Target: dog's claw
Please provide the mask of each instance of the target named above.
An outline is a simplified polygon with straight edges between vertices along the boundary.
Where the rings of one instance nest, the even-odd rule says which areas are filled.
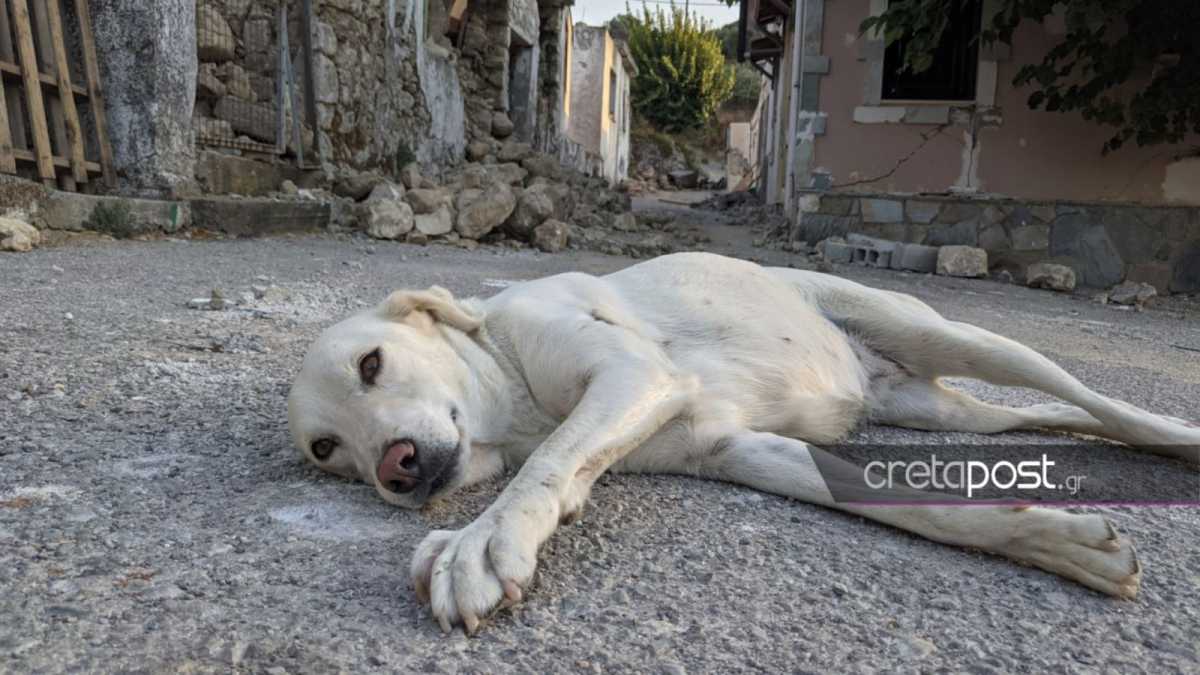
[[[419,601],[422,605],[426,605],[430,604],[430,596],[428,587],[424,583],[418,582],[414,584],[414,591]]]
[[[472,636],[479,630],[480,622],[473,614],[467,613],[462,616],[467,635]]]
[[[439,616],[438,620],[441,629],[444,635],[448,635],[452,632],[452,627],[448,619],[443,616]]]
[[[502,582],[505,597],[513,604],[520,603],[523,597],[520,587],[514,582],[510,580],[506,580]]]

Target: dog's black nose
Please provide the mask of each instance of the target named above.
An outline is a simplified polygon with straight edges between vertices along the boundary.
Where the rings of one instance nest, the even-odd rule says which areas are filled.
[[[402,494],[410,492],[417,487],[421,476],[420,466],[417,460],[417,453],[415,445],[409,440],[402,440],[389,443],[385,449],[383,458],[377,468],[377,478],[380,484],[392,492]]]

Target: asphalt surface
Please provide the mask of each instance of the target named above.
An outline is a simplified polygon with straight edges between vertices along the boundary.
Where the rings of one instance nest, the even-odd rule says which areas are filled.
[[[1119,507],[1103,509],[1137,545],[1146,574],[1138,601],[1118,602],[1042,572],[982,554],[949,548],[854,517],[733,486],[675,477],[608,475],[598,483],[581,523],[561,529],[542,550],[539,575],[523,606],[496,616],[478,637],[443,636],[407,586],[408,557],[429,528],[463,527],[497,493],[499,481],[416,513],[391,508],[366,487],[326,475],[302,463],[286,433],[285,394],[306,346],[323,326],[396,288],[440,284],[461,295],[493,293],[507,283],[570,269],[600,273],[631,264],[628,259],[581,253],[548,255],[493,249],[422,248],[348,237],[308,236],[234,241],[81,242],[0,259],[0,672],[739,672],[1200,672],[1200,509]],[[915,294],[952,318],[973,322],[1034,346],[1100,391],[1165,414],[1200,419],[1200,303],[1178,299],[1144,313],[1119,311],[1088,300],[992,283],[849,268],[847,276]],[[979,437],[867,427],[855,441],[972,443]],[[217,287],[234,300],[255,286],[272,286],[262,298],[223,312],[187,309],[186,302]],[[972,386],[981,396],[1017,405],[1041,399],[1028,392]],[[801,258],[746,248],[740,252],[786,264]],[[730,229],[713,241],[748,241]],[[1029,433],[1005,435],[1006,443],[1040,438]]]

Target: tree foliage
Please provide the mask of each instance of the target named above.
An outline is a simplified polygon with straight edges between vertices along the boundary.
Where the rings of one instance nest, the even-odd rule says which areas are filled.
[[[1049,18],[1065,21],[1067,33],[1039,62],[1022,65],[1014,78],[1013,85],[1033,87],[1027,103],[1033,109],[1080,113],[1084,119],[1116,128],[1102,149],[1106,153],[1132,141],[1140,146],[1183,141],[1189,133],[1200,133],[1200,41],[1196,38],[1200,20],[1200,2],[1175,0],[996,0],[996,15],[986,20],[980,39],[986,44],[997,42],[1011,44],[1016,27],[1023,22],[1041,22]],[[932,54],[947,27],[948,8],[969,0],[907,0],[889,3],[886,13],[863,21],[861,31],[878,30],[889,43],[903,36],[906,40],[905,66],[919,72],[930,66]]]
[[[734,67],[726,63],[720,39],[703,19],[672,4],[667,12],[660,8],[653,11],[643,4],[640,16],[630,11],[619,19],[638,72],[631,85],[631,95],[634,108],[641,115],[665,131],[674,132],[702,126],[730,95],[735,83]]]

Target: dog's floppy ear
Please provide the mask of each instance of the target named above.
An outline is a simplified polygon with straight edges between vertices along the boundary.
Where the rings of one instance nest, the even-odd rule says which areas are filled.
[[[481,326],[482,318],[457,301],[449,291],[441,287],[433,286],[423,291],[402,290],[393,292],[383,303],[381,308],[384,315],[393,320],[403,321],[418,313],[424,313],[434,319],[467,333],[473,332]]]

